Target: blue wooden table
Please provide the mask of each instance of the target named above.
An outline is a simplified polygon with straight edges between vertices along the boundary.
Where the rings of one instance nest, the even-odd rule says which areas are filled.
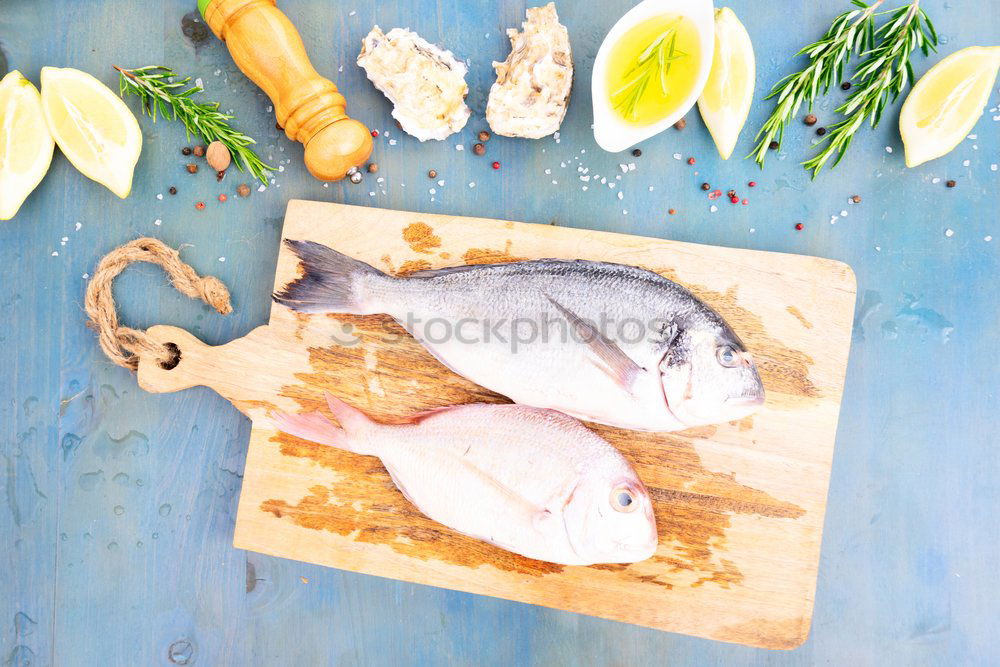
[[[559,12],[570,31],[577,67],[575,92],[560,138],[529,141],[493,138],[483,158],[467,150],[481,128],[492,62],[508,53],[503,30],[520,23],[526,3],[408,0],[390,3],[284,0],[280,4],[298,26],[318,70],[338,80],[354,116],[383,132],[374,149],[383,183],[322,185],[305,173],[301,148],[276,131],[269,101],[234,66],[223,44],[184,21],[195,2],[5,1],[0,8],[0,72],[16,68],[37,83],[42,65],[80,67],[116,88],[113,65],[167,64],[198,79],[279,168],[272,186],[243,200],[234,196],[238,172],[219,184],[208,171],[186,174],[182,127],[141,118],[144,146],[131,196],[123,201],[80,175],[58,152],[48,175],[14,220],[0,225],[0,660],[12,665],[288,664],[416,662],[758,664],[985,664],[999,660],[996,562],[1000,561],[1000,464],[996,449],[1000,255],[998,94],[968,141],[942,160],[905,170],[894,107],[879,130],[862,132],[841,167],[813,182],[797,163],[807,155],[813,132],[797,123],[763,172],[739,158],[722,163],[695,112],[685,128],[646,141],[641,158],[604,154],[592,141],[588,76],[600,39],[630,1],[560,1]],[[154,396],[137,389],[134,375],[106,361],[85,321],[82,304],[87,275],[106,251],[136,236],[151,235],[177,248],[199,272],[217,275],[232,289],[236,311],[227,318],[178,295],[150,265],[126,272],[115,289],[123,320],[133,326],[167,323],[185,327],[213,345],[228,341],[265,322],[284,206],[290,197],[521,220],[714,244],[819,255],[847,261],[858,274],[859,304],[834,467],[811,638],[795,652],[776,653],[679,636],[508,602],[352,574],[234,550],[231,536],[249,430],[248,420],[208,389]],[[410,27],[470,61],[470,124],[451,140],[421,144],[395,129],[388,104],[354,63],[362,36],[374,25]],[[758,52],[758,95],[738,155],[768,112],[765,89],[798,64],[790,54],[818,36],[847,3],[733,2]],[[942,36],[942,52],[998,41],[1000,6],[989,0],[924,0]],[[623,162],[637,163],[618,189],[582,188],[577,165],[611,177]],[[721,203],[713,214],[701,182],[747,194],[748,206]],[[837,89],[814,112],[827,123],[843,94]],[[919,75],[941,56],[915,60]],[[433,167],[445,186],[427,180]]]

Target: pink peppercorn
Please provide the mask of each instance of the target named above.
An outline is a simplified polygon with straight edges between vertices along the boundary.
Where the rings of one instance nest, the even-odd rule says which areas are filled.
[[[800,231],[804,229],[804,224],[800,222],[798,223],[796,223],[795,228],[796,230]]]
[[[203,210],[205,207],[205,203],[200,201],[195,204],[195,208],[198,210]]]
[[[492,164],[492,168],[495,170],[499,170],[501,165],[499,161],[494,161]]]
[[[689,157],[686,164],[693,165],[697,162],[696,161],[694,157]]]
[[[376,129],[375,129],[371,131],[371,136],[374,137],[378,137],[379,135],[379,131]]]
[[[749,187],[754,187],[758,184],[754,181],[750,181],[748,184]]]
[[[226,202],[228,198],[226,194],[222,193],[224,194],[219,194],[218,199],[221,202]]]
[[[742,201],[742,205],[746,206],[747,204],[748,206],[748,199],[744,198]]]
[[[738,197],[734,195],[730,199],[731,203],[736,204],[740,201]]]

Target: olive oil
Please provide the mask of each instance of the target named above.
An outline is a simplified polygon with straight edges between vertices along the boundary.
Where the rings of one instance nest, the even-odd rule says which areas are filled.
[[[675,111],[693,91],[700,67],[701,59],[699,36],[696,25],[689,17],[673,14],[666,14],[653,17],[629,29],[612,48],[608,58],[607,83],[611,106],[620,119],[636,125],[651,125],[665,118]]]

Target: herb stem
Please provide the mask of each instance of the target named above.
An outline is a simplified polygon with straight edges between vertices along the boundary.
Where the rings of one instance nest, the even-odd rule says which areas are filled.
[[[228,148],[234,162],[241,171],[246,170],[266,185],[269,173],[275,168],[263,162],[250,146],[256,143],[252,138],[234,129],[229,123],[234,116],[220,112],[218,103],[200,103],[193,100],[192,95],[203,91],[199,85],[189,85],[190,76],[173,82],[174,71],[164,66],[152,66],[130,69],[113,66],[119,73],[119,93],[123,98],[127,94],[135,95],[140,100],[143,114],[151,117],[155,123],[157,116],[182,121],[189,139],[192,135],[199,136],[207,144],[217,140]]]
[[[757,143],[751,153],[756,163],[762,168],[770,145],[775,139],[780,146],[787,125],[798,112],[802,104],[807,103],[809,111],[820,92],[826,94],[832,84],[840,80],[852,54],[872,44],[874,40],[873,17],[884,0],[876,0],[870,6],[859,0],[853,0],[853,4],[858,8],[838,15],[822,39],[801,49],[796,55],[807,55],[810,62],[803,70],[790,74],[775,84],[766,99],[777,98],[777,106],[756,135]]]

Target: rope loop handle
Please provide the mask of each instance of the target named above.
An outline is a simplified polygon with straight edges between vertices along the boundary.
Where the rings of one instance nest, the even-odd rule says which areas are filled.
[[[110,360],[120,366],[137,370],[140,357],[154,359],[164,368],[173,368],[179,362],[180,354],[176,345],[163,345],[153,340],[145,332],[124,326],[119,323],[112,291],[113,281],[127,266],[135,262],[148,262],[161,266],[168,275],[173,286],[184,295],[202,300],[224,316],[232,312],[229,291],[221,281],[213,276],[200,276],[188,265],[181,260],[178,251],[153,238],[140,238],[114,249],[101,259],[88,285],[85,300],[85,309],[89,317],[88,325],[97,331],[101,348]]]

